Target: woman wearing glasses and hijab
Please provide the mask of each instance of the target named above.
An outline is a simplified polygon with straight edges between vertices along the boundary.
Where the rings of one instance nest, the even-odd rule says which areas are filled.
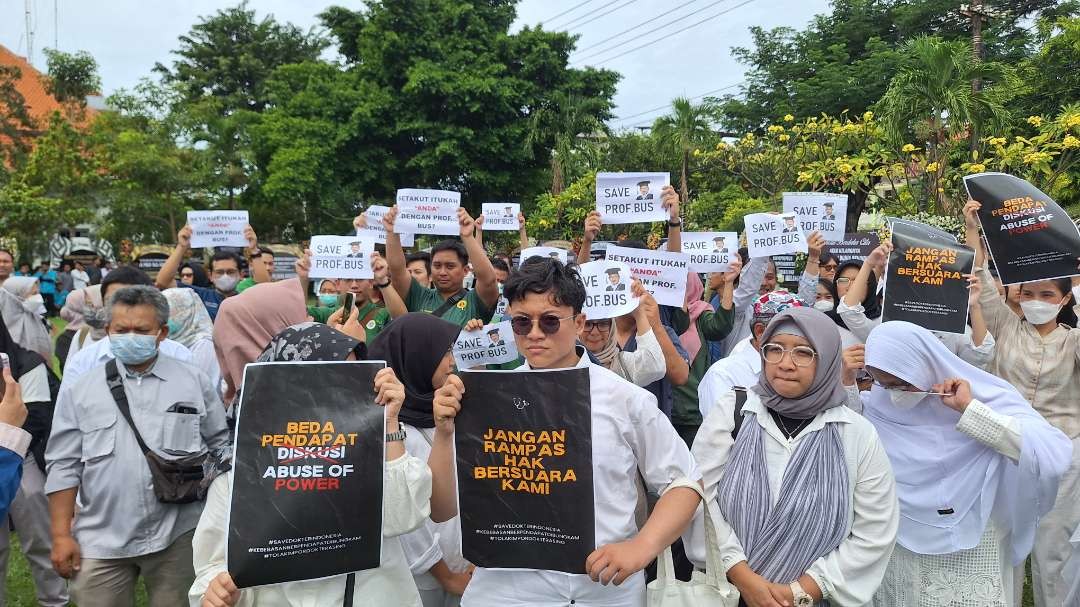
[[[894,477],[873,425],[846,405],[847,395],[839,380],[842,367],[840,335],[832,321],[819,311],[798,306],[776,315],[759,338],[763,367],[758,384],[746,393],[739,428],[735,426],[739,398],[734,391],[720,398],[699,431],[692,452],[702,472],[727,577],[740,591],[742,604],[753,607],[828,605],[859,606],[872,599],[884,573],[894,544],[899,518]],[[705,561],[703,517],[697,516],[689,540],[688,556],[701,567]]]
[[[870,334],[864,360],[875,385],[851,401],[875,427],[895,473],[901,514],[897,545],[873,604],[885,607],[968,605],[1011,607],[1019,604],[1021,584],[1014,584],[1014,566],[1022,563],[1032,548],[1039,519],[1053,506],[1061,476],[1069,465],[1072,449],[1069,439],[1037,413],[1010,384],[959,359],[930,332],[909,322],[884,322]],[[845,384],[850,384],[853,369],[845,369]]]

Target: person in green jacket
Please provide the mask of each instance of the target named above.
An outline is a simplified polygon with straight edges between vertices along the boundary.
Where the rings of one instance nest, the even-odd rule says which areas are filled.
[[[703,300],[704,287],[697,274],[693,273],[688,277],[685,308],[674,310],[672,316],[673,324],[686,324],[687,330],[679,336],[680,342],[690,356],[690,366],[688,382],[674,386],[672,415],[670,420],[687,445],[691,446],[703,419],[698,406],[698,384],[713,362],[706,341],[718,341],[723,339],[733,330],[733,300],[734,282],[739,276],[742,264],[738,257],[734,257],[727,271],[718,277],[722,282],[718,289],[721,295],[720,308],[714,311],[709,303]]]

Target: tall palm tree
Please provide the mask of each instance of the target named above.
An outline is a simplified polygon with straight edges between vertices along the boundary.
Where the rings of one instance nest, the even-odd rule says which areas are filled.
[[[692,151],[710,136],[711,132],[710,106],[707,104],[693,105],[689,99],[680,97],[672,101],[672,114],[656,119],[653,126],[653,134],[657,137],[661,144],[677,151],[681,155],[680,196],[684,204],[688,199],[688,182],[689,162]]]
[[[972,131],[985,132],[986,128],[1004,127],[1010,119],[1005,105],[1015,82],[1015,71],[1001,63],[981,61],[975,58],[970,44],[964,41],[948,41],[935,37],[922,36],[909,41],[901,49],[903,59],[878,105],[890,136],[897,142],[905,142],[911,134],[927,142],[927,162],[942,163],[943,144],[950,139],[962,138]],[[972,81],[976,79],[991,83],[973,91]],[[933,191],[937,191],[938,172],[932,179]]]
[[[531,155],[535,149],[549,146],[550,162],[552,181],[550,190],[552,195],[560,194],[564,188],[575,155],[584,141],[593,136],[606,134],[608,130],[602,119],[609,110],[597,100],[558,93],[553,96],[549,105],[533,111],[529,118],[528,131],[524,145]]]

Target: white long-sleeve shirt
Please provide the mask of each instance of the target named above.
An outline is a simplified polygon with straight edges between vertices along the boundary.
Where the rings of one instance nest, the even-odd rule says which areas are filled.
[[[830,422],[837,422],[848,470],[851,512],[849,533],[839,546],[813,563],[806,573],[813,578],[833,606],[861,606],[871,599],[884,574],[895,542],[900,516],[891,466],[872,424],[847,406],[833,407],[818,415],[802,433],[790,440],[784,437],[755,393],[749,390],[743,410],[755,413],[754,418],[747,418],[744,423],[760,423],[763,430],[764,450],[772,503],[776,503],[786,467],[803,440]],[[735,394],[731,391],[717,401],[714,413],[706,418],[695,440],[693,453],[701,471],[718,537],[721,558],[726,571],[747,558],[740,542],[729,523],[723,517],[715,496],[733,444]],[[703,568],[705,560],[703,515],[699,513],[685,539],[688,558]]]
[[[727,356],[737,344],[751,334],[751,323],[753,315],[753,304],[759,295],[760,289],[769,265],[770,257],[752,258],[741,271],[739,284],[733,292],[733,323],[731,333],[721,341],[721,356]]]
[[[752,346],[752,337],[747,337],[736,345],[727,357],[718,361],[712,365],[698,384],[699,408],[703,418],[707,417],[721,399],[728,395],[734,387],[749,388],[757,384],[762,367],[760,353]]]
[[[358,607],[421,607],[421,602],[397,537],[416,528],[430,515],[431,473],[425,462],[406,454],[386,464],[384,482],[383,535],[382,565],[378,568],[355,573],[353,606]],[[193,556],[196,578],[189,592],[190,607],[200,607],[203,595],[210,583],[218,574],[225,572],[227,520],[230,503],[229,486],[231,472],[216,478],[209,490],[204,509],[193,539]],[[271,585],[242,590],[237,607],[337,607],[344,603],[346,575],[331,578]]]
[[[591,402],[595,523],[595,540],[597,547],[629,540],[638,533],[635,515],[638,498],[635,479],[640,474],[649,490],[660,495],[674,481],[684,477],[694,482],[701,478],[688,449],[657,405],[655,397],[645,389],[635,386],[602,367],[590,363],[587,356],[582,356],[576,367],[589,369]],[[645,607],[645,579],[641,572],[630,577],[619,586],[598,584],[587,576],[537,570],[496,570],[477,568],[460,603],[464,607],[564,607],[571,604],[583,607]]]

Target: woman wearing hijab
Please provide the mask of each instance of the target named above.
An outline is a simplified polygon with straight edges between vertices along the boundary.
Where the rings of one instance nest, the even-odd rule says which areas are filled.
[[[702,343],[706,341],[719,342],[729,334],[733,327],[733,304],[734,282],[738,277],[742,266],[741,261],[734,259],[723,276],[719,291],[721,298],[720,306],[715,312],[709,303],[702,300],[704,287],[697,273],[689,273],[685,298],[685,310],[673,310],[673,317],[686,316],[688,330],[679,336],[680,342],[690,357],[689,376],[685,384],[674,386],[671,422],[687,446],[691,446],[703,419],[698,402],[698,384],[713,362],[709,348]]]
[[[308,318],[304,296],[299,279],[293,279],[269,283],[261,283],[223,301],[219,309],[214,328],[213,339],[218,361],[226,387],[223,401],[229,409],[239,392],[245,366],[254,361],[276,335],[285,328],[304,321]]]
[[[168,337],[188,348],[192,354],[192,363],[208,375],[213,385],[219,389],[221,385],[221,371],[216,355],[213,339],[214,326],[204,305],[196,292],[190,289],[178,288],[172,288],[162,291],[169,304]]]
[[[210,487],[205,507],[193,539],[193,556],[197,578],[189,593],[192,607],[339,607],[421,607],[399,537],[427,521],[430,513],[431,473],[424,461],[408,454],[401,441],[386,442],[384,490],[383,548],[381,566],[375,569],[323,579],[279,584],[238,590],[225,567],[228,525],[230,472],[218,477]],[[364,358],[365,345],[356,339],[320,323],[307,322],[288,327],[274,338],[258,358],[260,362],[325,361],[359,360]],[[390,367],[377,373],[373,386],[377,403],[386,407],[386,433],[398,432],[398,421],[406,390]],[[231,300],[257,289],[253,287]]]
[[[453,359],[451,348],[462,328],[426,312],[407,313],[389,324],[370,345],[370,359],[383,360],[395,371],[405,387],[405,401],[398,416],[406,432],[405,448],[413,456],[427,462],[434,436],[433,400],[436,386],[442,386],[452,369]],[[424,607],[453,607],[457,605],[471,576],[472,566],[461,556],[457,518],[441,523],[426,521],[424,526],[402,537],[403,547]]]
[[[3,316],[8,331],[17,344],[40,355],[46,361],[52,361],[52,342],[45,316],[46,310],[44,301],[38,290],[38,279],[34,277],[20,276],[13,276],[4,281],[0,289],[0,312]]]
[[[760,337],[763,366],[758,385],[746,392],[741,424],[734,435],[737,397],[733,391],[721,398],[702,425],[692,451],[701,470],[717,530],[720,554],[729,580],[739,589],[743,602],[750,607],[799,606],[814,604],[857,606],[869,601],[878,587],[893,548],[899,517],[892,471],[872,424],[846,406],[847,395],[839,380],[842,365],[840,336],[831,320],[817,310],[792,307],[774,317]],[[705,556],[702,516],[696,518],[687,555],[700,566]]]
[[[1039,520],[1054,504],[1060,478],[1069,464],[1072,450],[1068,437],[1045,421],[1010,384],[959,359],[927,330],[907,322],[887,322],[873,331],[866,345],[865,364],[876,385],[852,404],[874,425],[896,476],[901,515],[897,546],[873,604],[885,607],[933,606],[954,604],[1011,607],[1018,604],[1013,567],[1022,563],[1031,550]],[[850,384],[851,370],[846,370],[845,383]]]

